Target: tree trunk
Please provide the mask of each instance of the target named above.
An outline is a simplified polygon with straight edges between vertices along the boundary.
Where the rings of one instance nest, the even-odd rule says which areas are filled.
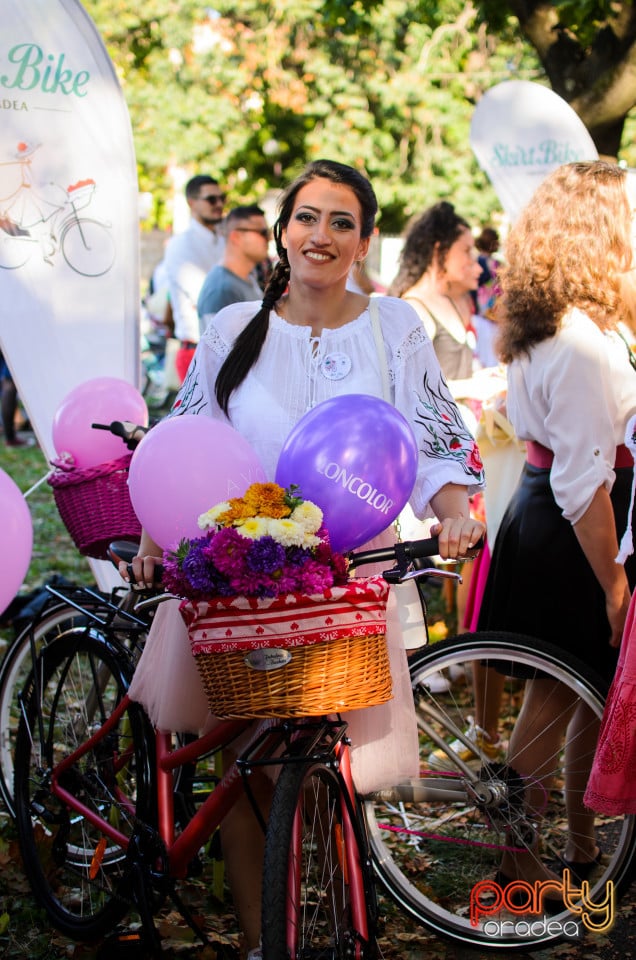
[[[554,91],[572,106],[587,128],[600,155],[610,157],[618,156],[626,116],[636,103],[636,11],[631,0],[615,3],[615,16],[600,25],[585,47],[573,32],[560,23],[558,12],[554,5],[543,0],[512,0],[510,7],[517,17],[523,34],[536,49]]]

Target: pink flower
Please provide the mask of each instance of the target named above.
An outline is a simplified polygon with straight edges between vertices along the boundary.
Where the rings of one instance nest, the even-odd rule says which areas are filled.
[[[470,469],[476,472],[481,472],[483,468],[483,464],[477,443],[474,442],[471,449],[468,453],[467,458],[467,464]]]

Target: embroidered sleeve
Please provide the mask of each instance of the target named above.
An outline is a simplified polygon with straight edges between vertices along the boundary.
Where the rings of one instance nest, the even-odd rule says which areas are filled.
[[[426,370],[423,376],[422,391],[416,395],[415,423],[422,428],[420,436],[420,451],[428,458],[454,462],[462,469],[469,483],[475,482],[481,484],[483,480],[483,466],[476,441],[464,423],[459,410],[448,389],[442,376],[437,379]]]
[[[466,424],[444,378],[431,341],[418,318],[418,323],[410,324],[393,353],[391,365],[395,387],[396,404],[413,428],[419,452],[418,476],[410,502],[415,514],[420,517],[431,515],[430,500],[447,482],[467,486],[470,494],[482,489],[484,484],[483,467],[477,444]]]
[[[169,416],[186,414],[193,415],[203,414],[218,419],[226,419],[217,404],[214,389],[217,376],[227,351],[226,345],[218,334],[211,336],[209,327],[205,337],[199,344],[189,367],[186,377],[176,397]]]

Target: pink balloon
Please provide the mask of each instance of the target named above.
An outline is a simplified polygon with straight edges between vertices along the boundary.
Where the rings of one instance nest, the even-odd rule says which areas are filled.
[[[318,404],[299,420],[284,443],[276,468],[276,482],[285,487],[296,484],[304,498],[314,502],[322,509],[333,550],[346,551],[359,546],[380,533],[392,523],[407,502],[415,483],[418,458],[417,444],[411,427],[399,411],[384,400],[368,395],[350,395],[331,398]]]
[[[217,503],[232,497],[241,497],[251,483],[266,481],[265,470],[256,454],[244,438],[227,424],[206,417],[185,414],[166,419],[150,430],[134,452],[130,465],[128,481],[132,505],[142,525],[156,543],[164,549],[175,546],[180,539],[201,536],[202,532],[197,523],[198,517]]]
[[[53,445],[58,456],[70,454],[76,467],[82,469],[123,457],[128,451],[121,439],[104,430],[93,429],[91,425],[95,423],[109,424],[113,421],[129,421],[146,427],[148,423],[148,410],[143,396],[133,385],[123,379],[112,377],[102,377],[83,382],[68,393],[62,401],[54,417],[52,428]]]
[[[33,530],[30,512],[23,495],[15,483],[4,471],[0,470],[0,530],[2,530],[2,548],[0,552],[0,614],[4,611],[18,592],[22,584],[30,563],[33,543]]]

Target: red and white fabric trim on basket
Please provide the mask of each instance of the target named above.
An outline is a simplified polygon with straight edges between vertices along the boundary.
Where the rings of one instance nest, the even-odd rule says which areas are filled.
[[[193,655],[251,650],[260,648],[305,646],[355,635],[361,637],[384,634],[389,586],[382,577],[356,578],[343,586],[331,588],[315,595],[292,593],[273,598],[231,597],[197,601],[183,600],[180,609],[189,630]]]

